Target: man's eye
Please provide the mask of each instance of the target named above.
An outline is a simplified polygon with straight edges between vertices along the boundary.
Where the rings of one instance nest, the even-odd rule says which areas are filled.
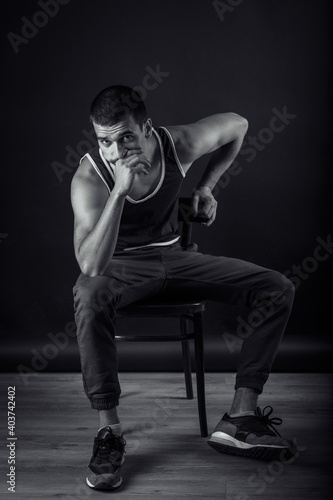
[[[123,137],[123,142],[130,142],[133,138],[133,136],[129,135]]]
[[[109,145],[110,143],[110,141],[108,140],[101,140],[101,143],[104,145]]]

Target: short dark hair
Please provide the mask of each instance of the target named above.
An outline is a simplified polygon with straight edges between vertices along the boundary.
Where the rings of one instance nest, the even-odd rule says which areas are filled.
[[[132,88],[121,85],[115,85],[106,88],[99,93],[92,102],[90,112],[90,120],[95,123],[101,126],[112,126],[128,116],[132,116],[136,123],[143,127],[148,118],[145,105],[139,93]]]

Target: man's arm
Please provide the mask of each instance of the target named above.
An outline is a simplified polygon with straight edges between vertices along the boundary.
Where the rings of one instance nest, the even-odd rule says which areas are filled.
[[[200,203],[200,210],[208,216],[210,220],[205,224],[210,225],[215,220],[217,203],[212,194],[212,191],[219,179],[232,163],[240,150],[242,143],[248,127],[248,123],[246,119],[235,113],[222,113],[210,116],[192,124],[174,127],[170,127],[170,131],[175,139],[178,155],[185,171],[187,171],[195,160],[206,154],[212,153],[204,173],[193,196],[192,203],[194,214],[197,214]]]
[[[71,198],[74,215],[74,248],[77,261],[83,274],[93,277],[104,273],[113,257],[118,237],[120,222],[126,196],[131,191],[136,173],[143,173],[147,174],[151,164],[142,154],[141,150],[132,150],[126,158],[118,160],[115,165],[115,183],[109,197],[103,182],[94,171],[88,159],[84,159],[72,181],[71,192]]]
[[[74,246],[76,259],[83,274],[93,277],[104,272],[114,252],[118,235],[119,225],[124,203],[126,197],[120,196],[114,191],[109,196],[101,179],[93,174],[89,175],[79,172],[73,178],[71,189],[71,198],[74,215]],[[81,164],[82,170],[86,167],[90,169],[89,165]],[[86,158],[83,162],[89,162]]]

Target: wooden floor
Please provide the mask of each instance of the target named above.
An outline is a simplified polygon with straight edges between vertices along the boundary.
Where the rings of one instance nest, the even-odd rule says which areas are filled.
[[[182,373],[120,373],[123,393],[119,410],[127,443],[126,461],[123,467],[124,482],[120,490],[110,493],[93,491],[85,485],[85,472],[91,454],[93,440],[97,427],[97,411],[91,410],[82,388],[80,374],[41,373],[28,379],[26,386],[17,374],[0,374],[1,404],[0,499],[10,498],[6,483],[9,470],[7,440],[7,387],[16,385],[16,493],[12,498],[78,500],[85,499],[104,500],[112,496],[126,500],[171,498],[176,500],[201,498],[222,500],[277,499],[303,500],[308,499],[324,500],[332,498],[331,492],[332,408],[331,392],[332,376],[325,374],[272,374],[260,401],[260,406],[273,405],[275,415],[283,418],[283,435],[297,441],[300,451],[293,464],[271,463],[219,454],[207,445],[199,433],[196,400],[185,400]],[[234,374],[207,373],[206,377],[208,422],[210,433],[224,412],[228,410],[233,391]]]

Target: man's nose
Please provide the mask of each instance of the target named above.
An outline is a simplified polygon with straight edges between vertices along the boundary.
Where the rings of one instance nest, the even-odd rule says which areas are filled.
[[[124,148],[120,145],[115,144],[112,153],[112,161],[115,162],[119,160],[120,159],[125,158],[128,151],[128,149]]]

